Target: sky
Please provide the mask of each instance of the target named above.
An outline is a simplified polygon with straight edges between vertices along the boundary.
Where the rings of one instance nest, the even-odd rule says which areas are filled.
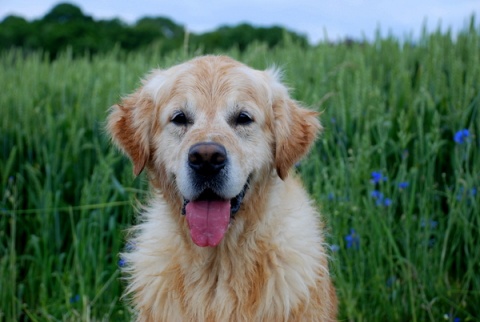
[[[313,44],[324,40],[335,41],[347,38],[372,40],[379,29],[382,36],[391,35],[404,39],[417,38],[421,33],[422,27],[426,26],[428,31],[435,31],[439,26],[443,30],[450,28],[454,33],[464,28],[468,23],[471,16],[475,14],[477,27],[480,23],[480,0],[275,0],[132,0],[128,1],[110,0],[73,0],[68,2],[80,7],[85,15],[89,15],[97,19],[106,19],[119,18],[128,23],[134,23],[137,19],[147,16],[162,16],[167,17],[184,26],[191,32],[204,32],[213,30],[222,25],[234,25],[244,22],[257,26],[266,26],[279,25],[305,35]],[[0,0],[0,20],[11,14],[19,15],[29,20],[40,18],[61,1],[47,0]]]

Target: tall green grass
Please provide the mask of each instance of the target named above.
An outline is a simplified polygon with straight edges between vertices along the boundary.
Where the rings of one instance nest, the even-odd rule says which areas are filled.
[[[225,53],[261,70],[273,64],[281,66],[295,98],[323,112],[321,117],[325,130],[308,157],[299,165],[299,170],[328,223],[328,240],[332,248],[331,265],[340,300],[340,319],[356,321],[438,321],[444,319],[480,320],[480,196],[476,189],[480,189],[480,28],[472,24],[457,35],[437,32],[424,35],[414,44],[391,38],[378,38],[373,43],[332,45],[326,43],[307,50],[289,44],[272,50],[255,43],[242,53],[235,50]],[[8,52],[0,55],[0,321],[28,321],[129,320],[132,313],[120,299],[123,286],[118,269],[118,254],[124,244],[124,230],[135,222],[133,205],[144,197],[146,186],[144,178],[134,179],[129,162],[110,146],[103,129],[107,108],[139,85],[139,77],[154,67],[167,67],[201,53],[180,51],[161,57],[154,49],[128,55],[117,50],[90,58],[74,58],[68,51],[52,63],[41,53]],[[454,134],[468,128],[469,134],[464,143],[455,143]],[[379,172],[383,178],[373,184],[372,172]]]

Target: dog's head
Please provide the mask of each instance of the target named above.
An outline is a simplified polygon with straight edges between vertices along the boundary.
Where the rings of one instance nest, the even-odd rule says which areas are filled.
[[[146,167],[151,174],[160,181],[164,194],[174,195],[182,202],[192,239],[198,246],[215,246],[222,240],[232,216],[239,210],[249,187],[262,180],[270,180],[274,174],[285,180],[289,170],[307,151],[321,127],[315,112],[304,109],[291,99],[285,86],[281,84],[278,73],[274,70],[260,71],[252,69],[227,57],[206,56],[178,65],[166,70],[154,70],[144,81],[142,87],[112,108],[108,120],[108,129],[115,143],[131,158],[136,176]]]

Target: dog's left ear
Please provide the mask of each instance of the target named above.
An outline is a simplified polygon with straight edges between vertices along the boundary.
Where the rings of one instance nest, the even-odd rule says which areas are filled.
[[[267,70],[266,72],[270,79],[272,92],[272,104],[275,122],[274,125],[275,147],[275,163],[277,172],[282,181],[286,178],[291,167],[303,157],[308,151],[322,127],[317,117],[319,113],[314,111],[308,110],[300,106],[297,102],[290,98],[288,90],[279,80],[278,71],[272,70]]]

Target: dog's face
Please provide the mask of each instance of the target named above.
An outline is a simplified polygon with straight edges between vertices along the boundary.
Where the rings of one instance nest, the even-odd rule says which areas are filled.
[[[320,126],[315,113],[301,108],[289,98],[287,89],[280,83],[274,71],[257,71],[226,57],[207,56],[193,60],[166,70],[155,70],[144,82],[143,86],[112,109],[108,122],[108,128],[115,143],[129,155],[134,164],[134,172],[138,175],[145,166],[162,182],[163,193],[176,195],[183,204],[182,211],[186,216],[192,239],[198,246],[216,246],[222,239],[233,216],[240,210],[243,201],[248,202],[248,189],[263,180],[270,180],[275,171],[282,180],[288,175],[289,168],[304,155],[313,141]]]

